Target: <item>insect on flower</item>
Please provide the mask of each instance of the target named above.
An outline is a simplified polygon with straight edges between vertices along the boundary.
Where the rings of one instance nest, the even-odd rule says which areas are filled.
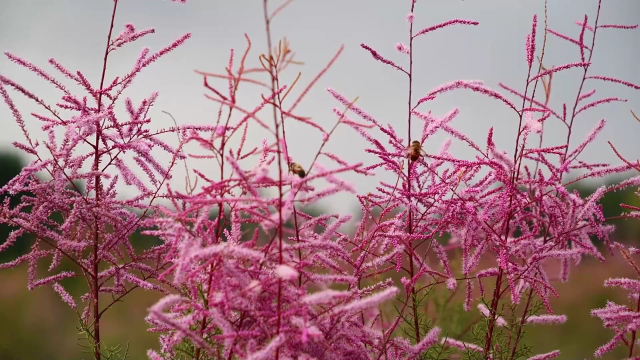
[[[289,164],[289,171],[297,175],[301,178],[304,178],[306,175],[306,173],[304,169],[300,164],[293,162]]]
[[[417,160],[422,156],[425,156],[426,154],[422,149],[421,144],[419,141],[415,140],[413,141],[412,141],[410,146],[408,146],[406,150],[407,152],[407,158],[409,158],[411,162],[415,162]]]

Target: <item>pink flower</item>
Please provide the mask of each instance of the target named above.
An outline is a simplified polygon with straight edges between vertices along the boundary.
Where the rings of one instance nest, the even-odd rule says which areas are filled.
[[[278,277],[284,280],[290,280],[294,279],[298,276],[298,272],[293,268],[287,265],[282,265],[276,266],[275,272]]]
[[[407,22],[412,23],[413,23],[414,19],[414,14],[412,13],[410,13],[406,16]]]

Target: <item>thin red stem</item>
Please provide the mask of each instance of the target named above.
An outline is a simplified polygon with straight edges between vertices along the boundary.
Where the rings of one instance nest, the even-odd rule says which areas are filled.
[[[413,22],[411,22],[409,28],[409,65],[408,78],[409,82],[408,87],[408,128],[407,132],[408,138],[408,146],[411,146],[411,130],[412,108],[412,85],[413,75],[412,71],[413,65]],[[410,290],[411,293],[414,328],[416,343],[420,343],[421,339],[419,324],[417,304],[417,294],[413,283]],[[407,194],[409,206],[408,213],[408,226],[407,231],[410,236],[413,232],[413,212],[411,200],[411,178],[412,162],[407,167]],[[409,258],[409,274],[412,279],[414,276],[414,272],[413,251],[410,251]],[[411,13],[414,13],[415,1],[412,1],[411,9]]]
[[[99,241],[99,237],[98,214],[94,215],[94,232],[92,270],[94,275],[93,280],[92,292],[93,302],[93,314],[94,322],[93,326],[94,330],[93,336],[94,340],[94,356],[96,360],[100,360],[101,356],[100,349],[101,345],[100,334],[100,317],[101,315],[99,305],[99,284],[98,275],[99,261],[98,257]],[[118,0],[114,0],[114,3],[106,46],[103,59],[103,65],[100,83],[100,90],[97,102],[97,112],[102,111],[102,98],[108,58],[111,40],[115,19],[116,9],[117,11]],[[97,172],[99,168],[100,158],[99,145],[102,131],[101,130],[100,124],[96,124],[96,137],[94,147],[95,153],[93,167],[93,171]],[[96,205],[98,206],[100,202],[101,188],[101,180],[100,176],[96,175],[94,180],[95,186]]]
[[[277,152],[278,172],[278,189],[279,197],[277,210],[279,214],[279,219],[277,232],[278,234],[278,262],[282,265],[283,259],[282,238],[283,228],[282,205],[283,201],[282,166],[282,151],[280,142],[279,125],[276,106],[272,106],[273,112],[275,131]],[[274,94],[276,90],[276,80],[274,74],[274,60],[272,56],[272,43],[270,25],[270,20],[268,12],[268,0],[263,0],[263,7],[268,50],[269,70],[269,74],[271,78],[271,90]],[[281,327],[282,307],[282,280],[278,280],[277,307],[277,320],[276,324],[277,334],[280,334]],[[275,358],[279,360],[279,349],[277,349]]]

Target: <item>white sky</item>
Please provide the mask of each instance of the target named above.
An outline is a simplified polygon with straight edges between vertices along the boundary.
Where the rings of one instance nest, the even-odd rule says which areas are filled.
[[[289,81],[301,70],[299,90],[320,71],[341,45],[346,45],[342,56],[297,109],[297,115],[310,116],[327,130],[336,121],[331,108],[341,107],[324,89],[333,87],[349,98],[359,96],[358,105],[383,123],[391,123],[399,134],[406,134],[406,108],[407,80],[402,74],[374,60],[359,44],[364,43],[403,66],[407,57],[394,49],[397,42],[407,43],[409,0],[296,0],[276,18],[273,28],[274,39],[287,35],[297,59],[307,64],[289,71]],[[143,45],[157,51],[188,31],[194,35],[184,46],[144,71],[126,94],[138,103],[155,90],[161,94],[151,114],[154,128],[171,127],[173,122],[161,111],[170,111],[181,124],[214,124],[218,106],[203,97],[202,79],[193,69],[221,73],[227,65],[229,50],[234,47],[237,60],[245,49],[244,32],[252,38],[253,48],[249,58],[250,66],[258,66],[257,56],[266,50],[261,0],[191,0],[183,5],[164,0],[120,0],[114,33],[119,33],[125,23],[132,23],[139,29],[155,27],[156,33],[119,51],[110,59],[108,79],[128,72]],[[525,36],[529,33],[533,14],[539,15],[538,49],[541,45],[543,24],[543,1],[483,0],[417,0],[415,26],[419,29],[454,18],[480,21],[479,27],[455,26],[415,39],[415,100],[439,84],[459,79],[484,81],[486,86],[497,89],[499,81],[522,91],[526,77]],[[0,50],[11,52],[55,73],[46,62],[51,56],[71,70],[81,70],[95,86],[99,80],[112,0],[0,0]],[[572,144],[578,144],[602,117],[609,121],[599,140],[585,151],[584,156],[594,162],[618,162],[605,141],[610,140],[629,158],[638,158],[640,125],[630,116],[630,108],[640,115],[640,92],[618,85],[593,82],[586,84],[587,91],[598,86],[597,98],[616,96],[629,99],[627,103],[604,105],[579,117]],[[484,144],[488,129],[493,125],[497,146],[511,152],[518,119],[498,102],[467,91],[449,93],[420,110],[442,116],[454,107],[460,107],[460,114],[453,124],[479,143]],[[640,85],[640,30],[606,30],[599,32],[591,75],[615,76]],[[597,0],[549,1],[549,28],[576,38],[581,30],[574,22],[583,19],[585,12],[594,20]],[[368,145],[355,131],[345,126],[338,129],[325,149],[352,163],[362,161],[370,165],[376,159],[362,150]],[[287,124],[289,150],[302,165],[309,165],[323,137],[306,125],[289,120]],[[11,78],[51,103],[59,101],[59,94],[42,80],[2,56],[0,60],[0,74]],[[636,24],[640,22],[640,1],[634,0],[603,1],[600,23]],[[554,108],[560,112],[562,102],[573,104],[582,70],[574,69],[554,78]],[[547,66],[579,61],[578,47],[550,35],[545,56]],[[11,141],[21,140],[22,136],[7,107],[3,103],[0,107],[0,146],[9,149]],[[35,136],[41,136],[38,122],[27,114],[39,110],[11,91]],[[546,145],[558,145],[566,136],[566,130],[553,119],[547,125]],[[351,195],[337,197],[324,204],[341,213],[349,212],[357,199]],[[260,91],[246,86],[240,105],[251,110],[260,101]],[[342,178],[360,184],[360,192],[372,191],[378,179],[349,175]],[[427,140],[424,150],[435,152],[446,137],[439,135]],[[172,187],[183,188],[184,168],[177,166]],[[260,147],[263,133],[250,133],[248,148]],[[192,163],[214,177],[215,171],[209,162]],[[474,154],[463,146],[454,146],[454,153],[463,158]],[[380,181],[395,182],[394,177],[379,170]],[[416,134],[421,132],[420,120],[414,120]],[[221,90],[226,89],[226,82],[215,82]],[[282,1],[272,1],[272,10]]]

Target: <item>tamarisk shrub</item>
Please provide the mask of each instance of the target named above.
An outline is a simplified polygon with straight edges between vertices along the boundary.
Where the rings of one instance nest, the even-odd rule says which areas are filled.
[[[173,264],[161,277],[171,275],[174,286],[180,289],[180,293],[167,296],[150,309],[148,320],[152,325],[151,331],[165,332],[161,337],[161,352],[149,351],[149,358],[236,358],[257,359],[277,357],[289,358],[368,359],[373,349],[380,348],[383,333],[373,327],[375,316],[364,312],[395,296],[398,290],[390,280],[377,281],[366,287],[359,287],[360,280],[377,273],[379,267],[402,250],[386,241],[390,253],[385,257],[363,256],[354,261],[348,237],[338,229],[352,218],[324,215],[314,218],[295,208],[295,203],[309,204],[339,192],[355,192],[354,188],[337,177],[341,172],[352,171],[368,174],[360,164],[348,164],[329,153],[318,151],[316,159],[321,155],[338,165],[331,170],[315,162],[303,173],[289,173],[293,160],[287,151],[285,119],[303,121],[319,130],[326,144],[338,124],[347,120],[342,116],[330,132],[292,112],[307,90],[285,111],[283,104],[289,87],[280,84],[280,73],[292,60],[292,53],[284,41],[272,52],[269,22],[280,9],[268,14],[265,1],[265,14],[268,38],[269,53],[260,57],[262,68],[245,70],[245,60],[252,44],[247,36],[248,46],[239,66],[235,66],[233,50],[226,71],[228,92],[220,91],[208,84],[205,72],[205,87],[213,93],[209,98],[221,104],[216,126],[182,132],[183,146],[195,141],[219,164],[220,177],[218,181],[206,178],[201,172],[195,171],[196,178],[206,183],[198,192],[188,189],[186,193],[172,192],[173,209],[162,209],[163,217],[146,221],[160,229],[146,232],[160,237],[169,248],[164,258]],[[244,110],[234,101],[241,82],[250,72],[261,72],[269,75],[271,92],[252,110]],[[248,125],[254,121],[273,135],[273,140],[264,140],[261,149],[244,150]],[[416,348],[403,343],[402,353],[414,355],[438,340],[436,331]],[[381,227],[380,236],[394,233],[402,222],[394,218]],[[274,108],[272,126],[255,115],[266,106]],[[229,139],[237,133],[243,134],[237,150],[227,148]],[[259,157],[257,165],[247,172],[241,164],[251,157]],[[318,180],[324,180],[329,186],[319,190],[311,185]],[[242,228],[250,224],[257,226],[247,237]],[[265,189],[275,189],[275,197],[266,196]],[[239,120],[231,123],[231,116],[240,112]],[[342,284],[342,290],[330,289],[333,284]],[[284,226],[293,218],[294,228]],[[310,286],[316,286],[317,292],[308,292]],[[226,121],[221,111],[227,107]],[[335,61],[341,49],[326,68]],[[277,166],[275,175],[270,169]],[[218,213],[212,220],[210,213]],[[260,237],[260,230],[267,238]]]
[[[295,62],[287,41],[274,46],[270,23],[289,2],[269,12],[268,0],[262,0],[268,51],[259,57],[261,68],[245,68],[251,41],[238,64],[232,51],[224,74],[202,73],[208,98],[220,105],[215,126],[183,126],[161,131],[150,131],[148,113],[157,93],[134,106],[132,99],[124,99],[125,121],[115,113],[122,93],[142,69],[185,42],[189,33],[152,56],[145,48],[129,73],[105,83],[107,59],[114,50],[154,31],[138,31],[130,24],[118,37],[111,34],[118,4],[115,0],[99,88],[51,59],[54,68],[86,90],[87,96],[73,96],[63,84],[36,66],[10,53],[6,56],[50,82],[63,93],[60,110],[73,115],[64,115],[12,80],[0,76],[0,93],[24,132],[25,142],[13,144],[36,159],[1,191],[11,194],[28,192],[17,206],[6,202],[0,208],[0,220],[18,228],[1,247],[1,251],[29,232],[37,239],[29,253],[0,267],[29,263],[29,288],[48,284],[74,309],[77,301],[63,288],[62,279],[84,275],[89,291],[80,299],[88,304],[78,314],[95,358],[112,357],[114,351],[101,352],[100,317],[116,302],[137,287],[165,292],[166,296],[149,309],[150,331],[160,332],[160,349],[147,351],[150,359],[267,359],[437,359],[447,352],[463,353],[469,359],[553,359],[560,351],[534,355],[522,339],[526,325],[564,323],[566,316],[553,314],[549,298],[557,296],[546,264],[560,262],[559,280],[568,281],[571,262],[578,263],[584,254],[605,260],[592,240],[600,239],[611,252],[617,245],[608,239],[613,227],[607,224],[597,201],[613,188],[601,188],[585,199],[566,187],[583,179],[599,177],[632,169],[634,164],[591,164],[577,158],[605,126],[603,119],[584,140],[571,138],[579,117],[595,106],[624,100],[613,96],[591,101],[595,91],[586,87],[601,80],[639,89],[629,82],[589,73],[598,29],[631,29],[635,26],[599,24],[600,0],[594,22],[585,16],[573,37],[546,28],[541,47],[537,38],[537,15],[525,40],[526,79],[520,91],[501,83],[509,98],[479,81],[456,80],[416,97],[414,91],[413,51],[425,35],[456,25],[478,26],[476,21],[457,19],[421,28],[415,0],[407,1],[409,38],[395,46],[405,61],[397,64],[366,44],[361,45],[373,58],[408,79],[406,138],[358,106],[356,101],[332,87],[326,91],[338,102],[335,125],[328,130],[293,110],[339,55],[342,48],[294,101],[289,101],[295,82],[285,83],[281,73]],[[431,113],[428,106],[442,94],[455,90],[468,90],[493,98],[511,109],[519,124],[511,153],[496,147],[493,128],[488,132],[485,144],[478,144],[450,124],[460,112],[455,108],[440,117]],[[450,334],[428,318],[423,302],[440,285],[453,293],[464,288],[464,312],[476,306],[483,319],[470,334]],[[350,164],[323,149],[340,123],[350,127],[372,144],[366,151],[379,158],[373,165]],[[301,121],[318,131],[323,141],[312,163],[292,172],[295,156],[287,148],[287,122]],[[363,213],[352,234],[341,230],[353,217],[328,214],[312,217],[301,210],[328,195],[356,193]],[[219,179],[210,179],[197,169],[191,173],[203,186],[190,183],[186,191],[178,191],[165,184],[176,161],[206,158],[219,167]],[[32,139],[6,89],[13,89],[42,106],[49,114],[34,114],[48,136],[42,142]],[[559,110],[549,106],[552,79],[565,71],[583,71],[575,101]],[[547,33],[578,47],[579,61],[546,69],[543,64]],[[632,357],[636,326],[621,309],[614,321],[607,318],[616,308],[593,313],[606,319],[605,326],[617,328],[614,339],[595,353],[602,354],[620,342],[628,342]],[[385,170],[398,176],[395,184],[381,182],[374,193],[358,194],[356,188],[340,179],[340,174],[353,171],[366,176]],[[269,91],[250,109],[239,105],[236,99],[240,84],[265,86]],[[558,121],[567,128],[566,142],[543,147],[546,121]],[[78,267],[36,280],[36,265],[49,256],[54,272],[65,257]],[[163,244],[143,251],[134,248],[128,237],[137,231],[162,238]],[[439,131],[451,136],[435,154],[425,153],[411,142],[423,143]],[[259,126],[272,136],[254,148],[246,142],[249,126]],[[449,149],[456,140],[476,150],[473,159],[457,158]],[[136,189],[138,195],[126,200],[115,198],[118,182]],[[175,148],[159,139],[159,134],[178,132],[181,143]],[[153,147],[170,153],[172,161],[165,165],[156,162]],[[147,177],[139,178],[125,162],[127,152]],[[87,182],[87,193],[66,189],[76,181]],[[209,84],[211,77],[227,79],[226,91]],[[184,147],[194,144],[206,154],[185,154]],[[563,179],[571,169],[585,172],[573,181]],[[635,292],[633,280],[610,280]],[[415,121],[423,125],[420,135],[410,132]],[[106,305],[98,300],[101,293],[113,297]],[[265,108],[271,109],[269,122],[259,113]],[[248,77],[252,74],[267,75],[267,82]],[[35,175],[45,171],[52,179],[44,181]],[[167,206],[154,203],[157,198],[167,198]],[[638,178],[626,182],[623,186],[637,186]],[[62,223],[51,220],[54,214],[62,214]],[[492,260],[493,266],[485,267],[482,258]],[[627,332],[633,334],[630,344],[624,337]],[[386,136],[386,146],[375,135]],[[233,148],[231,140],[239,138],[239,145]],[[460,259],[460,271],[452,265]],[[365,122],[354,121],[350,112]]]
[[[287,173],[293,159],[287,148],[286,120],[303,121],[321,132],[324,147],[332,132],[292,112],[299,99],[286,109],[284,104],[290,87],[281,83],[281,72],[287,64],[288,46],[272,49],[270,23],[280,7],[270,14],[263,1],[269,53],[260,57],[263,72],[269,77],[271,91],[254,110],[243,110],[234,99],[239,84],[247,79],[243,61],[234,73],[233,51],[225,74],[216,77],[228,79],[228,94],[204,83],[214,95],[208,97],[221,105],[217,127],[182,133],[184,142],[196,141],[216,159],[221,173],[219,182],[194,173],[207,183],[199,192],[171,193],[174,210],[164,209],[165,217],[150,220],[170,249],[165,258],[174,264],[162,277],[171,275],[179,293],[167,296],[150,309],[149,320],[153,331],[163,332],[160,352],[149,350],[150,359],[164,359],[183,355],[190,358],[367,358],[438,358],[443,351],[460,350],[470,358],[516,359],[528,355],[530,348],[522,343],[523,327],[533,324],[563,323],[567,317],[553,314],[549,298],[557,295],[545,265],[553,260],[561,263],[559,278],[567,282],[571,262],[578,263],[584,254],[604,260],[591,238],[601,239],[610,251],[614,248],[608,236],[614,228],[606,223],[597,201],[610,189],[601,188],[585,199],[566,187],[582,179],[595,178],[631,169],[629,165],[590,164],[577,158],[605,126],[603,119],[584,140],[571,138],[579,116],[597,105],[625,100],[613,97],[589,102],[595,91],[582,89],[598,80],[637,87],[621,80],[589,73],[597,28],[626,28],[618,25],[599,25],[600,1],[594,22],[589,25],[587,16],[580,24],[578,39],[547,29],[545,12],[545,35],[536,67],[538,16],[533,17],[531,33],[526,36],[524,59],[528,69],[522,92],[500,83],[515,101],[477,81],[458,80],[438,87],[416,100],[413,94],[413,47],[425,35],[452,25],[479,25],[474,21],[458,19],[416,30],[415,1],[409,1],[409,39],[395,48],[407,57],[407,65],[399,65],[365,44],[361,45],[373,58],[408,78],[407,138],[401,138],[391,125],[381,123],[336,89],[327,90],[343,107],[334,109],[339,124],[346,123],[373,145],[364,151],[376,155],[380,161],[370,166],[350,165],[320,148],[317,152],[336,163],[331,170],[313,161],[304,177]],[[467,89],[497,100],[512,110],[519,124],[511,154],[496,147],[491,129],[482,146],[449,125],[459,112],[458,108],[441,117],[430,114],[427,106],[445,92]],[[350,170],[368,174],[383,170],[398,174],[397,184],[380,183],[376,192],[358,196],[364,213],[353,236],[338,231],[350,218],[335,215],[305,216],[295,205],[307,205],[327,195],[355,189],[336,178],[336,174]],[[419,304],[434,286],[443,285],[454,291],[460,281],[465,290],[464,310],[469,311],[474,300],[474,283],[479,287],[482,302],[478,307],[486,319],[469,339],[454,339],[429,322]],[[446,141],[438,152],[408,159],[407,150],[415,139],[421,143],[440,130],[477,151],[473,159],[458,159],[449,150],[452,140]],[[549,107],[552,77],[569,70],[584,72],[573,104],[563,104],[560,112]],[[548,32],[579,47],[580,60],[547,69],[542,64]],[[269,130],[274,139],[263,141],[262,148],[243,152],[249,120]],[[565,144],[542,146],[545,121],[560,121],[567,129]],[[268,125],[255,114],[267,105],[273,109],[273,125]],[[235,151],[227,148],[228,139],[242,129],[241,146]],[[450,260],[459,253],[462,261],[461,274],[454,274]],[[495,259],[495,267],[478,269],[482,256]],[[566,182],[564,175],[573,169],[586,172],[577,179]],[[259,164],[245,171],[241,162],[255,155]],[[384,312],[384,302],[394,297],[395,315]],[[529,359],[553,359],[561,353],[555,350]],[[438,258],[440,269],[429,267],[427,257],[433,253]],[[386,135],[388,147],[375,138],[370,128]],[[412,121],[422,121],[422,133],[411,134]],[[391,272],[402,272],[401,284],[392,284]],[[325,190],[314,188],[321,178],[330,184]],[[364,125],[349,118],[349,110],[364,120]],[[241,227],[258,226],[246,238]],[[208,216],[217,206],[218,218],[211,221]],[[438,242],[442,235],[450,235],[449,244]],[[231,122],[232,113],[240,113],[238,122]],[[274,189],[274,197],[258,190]],[[485,292],[484,280],[494,284]],[[292,229],[284,224],[293,217]],[[228,221],[232,231],[222,230]]]
[[[0,207],[0,221],[17,228],[0,247],[1,252],[29,233],[36,239],[28,253],[12,261],[0,265],[2,269],[14,267],[27,262],[29,275],[28,288],[51,286],[69,306],[77,310],[81,332],[88,342],[95,358],[117,356],[118,348],[102,350],[100,320],[110,307],[136,288],[166,292],[165,288],[153,281],[166,264],[158,262],[167,245],[162,245],[146,249],[135,249],[129,239],[133,233],[140,230],[143,219],[153,216],[155,200],[163,196],[162,189],[177,159],[184,157],[179,151],[161,140],[158,136],[171,130],[151,131],[148,113],[159,94],[154,93],[138,102],[121,96],[141,71],[161,57],[174,50],[191,36],[186,34],[165,48],[152,54],[148,48],[143,49],[129,72],[110,80],[105,77],[109,56],[121,47],[152,33],[153,29],[139,30],[129,23],[119,34],[113,33],[118,0],[114,0],[109,32],[99,84],[90,82],[80,71],[72,71],[51,58],[48,63],[64,77],[82,88],[85,94],[74,94],[58,79],[34,64],[11,53],[4,53],[10,60],[46,80],[61,92],[61,99],[54,106],[4,75],[0,75],[0,94],[10,109],[24,136],[24,142],[13,141],[13,146],[36,158],[0,190],[4,195],[22,194],[19,202],[9,202],[9,196]],[[42,123],[43,139],[39,139],[27,131],[23,116],[14,104],[9,94],[10,88],[38,104],[45,112],[31,115]],[[78,299],[73,298],[62,285],[63,280],[72,277],[84,277],[88,291]],[[116,186],[129,186],[136,195],[127,199],[117,198]],[[157,150],[169,153],[172,160],[168,165],[155,160]],[[38,278],[38,269],[47,259],[50,276]],[[64,258],[76,265],[73,270],[59,271]],[[143,170],[144,178],[132,170],[132,164]],[[86,183],[86,192],[82,192],[75,184]],[[48,179],[39,178],[38,173],[48,175]],[[118,108],[125,110],[124,114],[118,114]],[[78,300],[86,304],[80,307]]]
[[[596,203],[603,194],[603,188],[585,200],[567,191],[562,181],[563,175],[571,169],[586,169],[590,171],[584,178],[613,172],[616,168],[576,161],[577,157],[604,126],[604,119],[593,132],[574,149],[570,149],[571,132],[576,117],[583,108],[577,109],[580,93],[571,114],[560,115],[548,107],[550,85],[545,85],[545,103],[534,100],[535,90],[539,81],[567,69],[583,68],[586,76],[590,58],[541,71],[541,65],[534,73],[533,62],[536,49],[537,16],[533,19],[532,31],[527,37],[525,54],[528,67],[524,92],[519,92],[501,84],[503,88],[520,98],[520,106],[478,81],[456,81],[439,87],[412,102],[413,54],[414,41],[427,33],[452,25],[478,25],[472,21],[457,19],[413,32],[415,18],[413,1],[408,19],[410,30],[408,45],[398,44],[396,48],[409,57],[409,68],[396,64],[366,45],[362,45],[375,59],[407,76],[409,84],[409,97],[407,139],[401,139],[389,125],[385,127],[357,107],[352,110],[389,136],[390,149],[363,133],[375,148],[366,150],[379,156],[381,162],[366,169],[384,168],[396,172],[402,181],[400,188],[390,184],[381,184],[375,205],[388,209],[388,205],[403,207],[405,233],[399,242],[410,261],[405,270],[411,278],[404,280],[407,297],[405,301],[414,320],[415,341],[421,339],[415,279],[429,270],[423,260],[426,256],[415,251],[422,240],[430,241],[427,251],[433,249],[440,260],[443,274],[430,274],[435,279],[428,287],[444,281],[452,290],[456,285],[454,278],[448,265],[447,254],[434,239],[437,233],[451,234],[461,250],[463,277],[466,291],[465,310],[470,308],[472,300],[472,279],[476,279],[484,298],[481,278],[496,279],[488,308],[480,308],[487,318],[483,344],[466,343],[448,338],[442,339],[442,344],[468,351],[470,357],[516,358],[522,355],[519,351],[522,329],[531,313],[534,297],[540,300],[548,312],[552,313],[549,301],[550,295],[557,295],[543,266],[546,259],[559,259],[562,263],[561,279],[567,280],[570,260],[578,261],[584,253],[603,259],[589,237],[594,235],[607,242],[612,226],[607,226]],[[448,125],[459,112],[455,109],[441,119],[416,109],[420,106],[424,107],[442,93],[459,89],[466,89],[492,97],[512,109],[520,121],[512,156],[496,148],[491,129],[484,148]],[[422,142],[439,129],[478,151],[474,160],[458,159],[448,152],[450,141],[446,142],[437,154],[424,154],[425,162],[409,163],[405,174],[401,161],[406,144],[416,138]],[[565,145],[547,147],[530,145],[532,135],[543,133],[542,124],[553,116],[564,123],[569,131]],[[521,316],[515,315],[516,307],[511,308],[509,325],[498,314],[499,305],[505,293],[510,294],[510,302],[516,306],[524,298],[526,302]],[[480,258],[485,253],[495,256],[497,266],[480,270],[476,269]],[[509,327],[510,339],[498,345],[496,329],[500,325]],[[411,123],[414,117],[424,122],[422,134],[411,137]],[[549,359],[558,356],[559,351],[538,356]],[[342,96],[329,90],[342,103],[346,102]],[[589,103],[583,109],[598,105]],[[547,171],[538,168],[541,164]]]

